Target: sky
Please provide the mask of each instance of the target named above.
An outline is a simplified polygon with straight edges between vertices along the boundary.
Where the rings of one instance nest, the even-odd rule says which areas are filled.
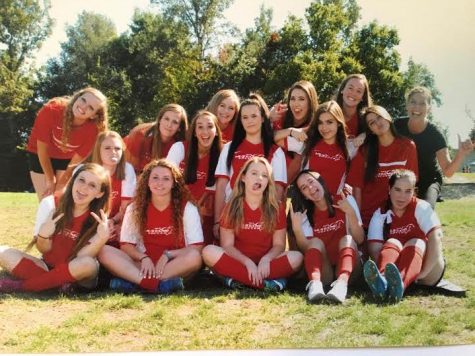
[[[442,107],[432,107],[434,117],[443,124],[449,126],[449,144],[453,147],[457,147],[457,133],[463,138],[467,138],[473,124],[464,111],[468,107],[475,117],[475,25],[475,0],[358,0],[361,11],[360,26],[374,20],[381,24],[396,28],[400,38],[400,44],[397,48],[401,56],[402,69],[406,70],[406,65],[410,57],[416,62],[425,64],[434,75],[437,88],[442,92]],[[157,7],[151,7],[148,0],[51,0],[50,16],[56,21],[51,37],[44,43],[35,60],[39,66],[49,58],[60,54],[60,43],[66,41],[65,26],[74,24],[79,13],[84,10],[98,13],[108,16],[116,26],[118,33],[126,32],[135,8],[157,11]],[[223,14],[242,31],[253,26],[261,4],[273,8],[273,28],[280,29],[290,13],[302,18],[311,0],[234,0],[233,5]]]

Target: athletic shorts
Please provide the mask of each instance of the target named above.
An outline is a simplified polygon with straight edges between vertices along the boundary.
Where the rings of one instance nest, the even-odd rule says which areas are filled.
[[[28,158],[29,170],[35,172],[35,173],[44,174],[43,170],[42,168],[37,154],[30,152],[28,152]],[[61,170],[63,171],[67,169],[70,159],[59,159],[51,158],[50,157],[54,173],[55,172]]]

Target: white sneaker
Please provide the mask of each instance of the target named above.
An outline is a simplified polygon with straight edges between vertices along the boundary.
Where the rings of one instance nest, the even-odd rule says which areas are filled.
[[[346,299],[347,291],[347,282],[342,280],[337,280],[332,283],[332,288],[327,294],[327,299],[339,303],[344,303]]]
[[[312,280],[307,284],[306,289],[308,292],[308,298],[309,302],[313,302],[324,299],[326,296],[324,292],[322,282],[319,280]]]

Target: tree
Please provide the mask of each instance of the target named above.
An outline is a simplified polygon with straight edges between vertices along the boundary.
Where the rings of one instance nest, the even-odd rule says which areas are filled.
[[[44,101],[55,96],[70,94],[88,85],[98,85],[97,80],[94,80],[94,73],[97,72],[102,65],[101,57],[103,50],[113,39],[117,37],[115,26],[110,19],[102,15],[84,11],[78,15],[76,23],[67,27],[66,32],[68,37],[67,41],[61,44],[61,52],[59,58],[55,58],[51,59],[47,62],[46,71],[41,77],[37,99]]]
[[[231,33],[235,33],[236,29],[227,22],[224,17],[223,12],[232,4],[234,0],[151,0],[151,3],[155,3],[162,7],[165,17],[184,23],[188,29],[190,34],[194,39],[199,51],[201,59],[204,59],[206,53],[218,40],[222,36]]]
[[[33,78],[35,73],[29,61],[33,56],[35,51],[39,49],[44,40],[50,35],[52,23],[49,13],[50,3],[46,0],[42,1],[42,7],[39,1],[31,0],[3,0],[0,7],[0,83],[0,112],[20,112],[25,110],[32,93]]]

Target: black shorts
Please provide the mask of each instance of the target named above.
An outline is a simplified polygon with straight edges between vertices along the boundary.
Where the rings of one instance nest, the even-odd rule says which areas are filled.
[[[37,154],[30,152],[28,152],[28,160],[29,170],[35,172],[35,173],[44,174],[43,170],[42,168]],[[54,173],[55,172],[60,170],[64,171],[66,170],[70,161],[70,159],[59,159],[51,158],[50,157]]]

